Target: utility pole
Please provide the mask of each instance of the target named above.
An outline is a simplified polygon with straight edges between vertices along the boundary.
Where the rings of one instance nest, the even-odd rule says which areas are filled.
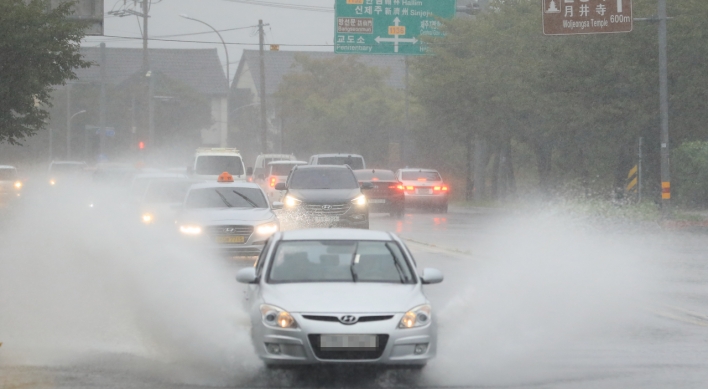
[[[404,56],[405,68],[405,113],[405,127],[402,134],[400,141],[401,166],[405,166],[409,161],[409,155],[412,153],[408,149],[407,144],[410,132],[409,109],[409,63],[408,56]]]
[[[143,72],[147,72],[150,68],[150,64],[148,50],[148,15],[149,9],[148,4],[148,0],[142,0],[142,6],[143,28]]]
[[[101,77],[100,94],[100,109],[99,113],[100,141],[100,153],[103,157],[105,154],[105,150],[106,104],[106,45],[102,42],[100,45],[100,73]]]
[[[258,26],[259,30],[259,42],[260,64],[260,105],[261,127],[261,153],[268,153],[267,140],[267,133],[268,129],[267,124],[266,95],[265,70],[264,47],[264,25],[262,20],[259,20]]]
[[[155,98],[154,93],[155,85],[157,74],[150,71],[149,70],[146,74],[149,80],[148,105],[148,146],[150,149],[154,149],[155,126],[154,122]]]
[[[639,137],[638,144],[638,172],[637,179],[638,177],[637,198],[637,202],[641,204],[642,196],[642,192],[643,176],[642,172],[643,158],[643,137]]]
[[[660,114],[661,130],[660,137],[661,147],[660,151],[661,159],[660,173],[661,177],[662,199],[662,215],[667,218],[670,214],[671,185],[670,183],[669,122],[668,91],[667,36],[667,17],[666,0],[658,0],[659,38],[658,37],[659,47],[660,104]]]
[[[66,125],[67,129],[66,138],[66,144],[67,150],[66,152],[67,160],[71,160],[71,119],[72,115],[71,96],[71,84],[67,82],[66,87],[66,96],[67,102],[66,106],[67,110],[66,117]]]

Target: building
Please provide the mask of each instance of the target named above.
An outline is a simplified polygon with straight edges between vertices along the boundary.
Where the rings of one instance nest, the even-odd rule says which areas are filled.
[[[216,49],[149,49],[150,70],[183,83],[209,99],[211,103],[212,124],[210,128],[194,129],[201,132],[202,145],[226,146],[228,130],[227,125],[227,81]],[[143,76],[143,50],[132,48],[107,48],[105,49],[106,63],[105,75],[107,84],[117,86],[137,76]],[[77,69],[76,73],[79,83],[99,83],[101,79],[101,47],[84,47],[80,50],[85,60],[93,62],[97,65],[86,69]]]

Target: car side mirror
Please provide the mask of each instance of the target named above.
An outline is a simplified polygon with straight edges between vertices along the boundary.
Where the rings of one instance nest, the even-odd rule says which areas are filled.
[[[283,209],[284,204],[281,202],[273,202],[271,208],[274,210],[279,210]]]
[[[361,185],[361,189],[368,190],[374,189],[374,185],[370,182],[363,182]]]
[[[281,182],[282,183],[277,183],[275,186],[275,190],[280,190],[278,191],[287,190],[287,188],[286,184]]]
[[[249,267],[240,270],[236,275],[236,279],[239,283],[250,284],[255,283],[257,279],[256,269],[253,267]]]
[[[434,284],[441,283],[444,279],[442,272],[436,269],[432,268],[425,268],[421,277],[423,284]]]
[[[248,167],[246,173],[247,176],[252,176],[253,174],[253,167]]]

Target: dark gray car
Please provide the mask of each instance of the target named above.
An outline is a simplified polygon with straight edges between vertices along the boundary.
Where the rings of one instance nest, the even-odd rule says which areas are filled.
[[[369,217],[368,202],[362,193],[358,182],[351,169],[347,166],[322,165],[296,166],[292,171],[286,183],[280,183],[276,185],[276,190],[287,190],[283,199],[284,208],[280,218],[286,224],[297,227],[328,227],[369,228]]]

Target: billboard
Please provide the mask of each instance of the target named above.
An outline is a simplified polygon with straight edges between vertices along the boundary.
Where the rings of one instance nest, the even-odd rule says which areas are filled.
[[[70,19],[72,19],[91,22],[86,31],[86,35],[103,35],[104,31],[104,7],[103,0],[74,0],[75,4],[73,7],[73,14]],[[56,7],[63,3],[69,2],[71,0],[51,0],[52,7]]]

